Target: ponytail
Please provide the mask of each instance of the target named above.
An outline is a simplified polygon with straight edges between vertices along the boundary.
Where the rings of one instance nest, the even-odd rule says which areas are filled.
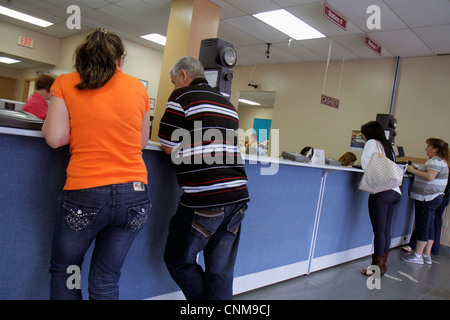
[[[115,73],[117,66],[116,61],[124,56],[124,47],[121,39],[117,35],[102,28],[98,28],[88,35],[84,43],[80,44],[75,51],[75,68],[79,74],[82,81],[74,87],[81,90],[87,89],[88,90],[101,88],[112,78]]]

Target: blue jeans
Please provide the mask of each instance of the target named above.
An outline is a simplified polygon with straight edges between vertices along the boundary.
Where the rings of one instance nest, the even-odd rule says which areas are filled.
[[[164,260],[173,279],[179,286],[188,300],[231,300],[234,268],[240,236],[240,226],[247,207],[245,202],[223,207],[200,209],[193,209],[179,205],[176,214],[172,217],[169,228],[169,232],[164,255]],[[203,250],[205,265],[205,271],[196,261],[198,253]]]
[[[50,271],[51,275],[50,294],[50,299],[82,299],[81,289],[68,284],[73,271],[68,273],[70,265],[80,269],[86,252],[95,238],[95,245],[91,260],[88,283],[89,299],[119,299],[118,284],[122,266],[131,244],[143,226],[148,216],[148,212],[151,207],[146,186],[139,182],[136,189],[133,183],[124,183],[87,189],[68,191],[63,191],[60,197],[53,238]]]
[[[415,200],[415,225],[416,239],[420,241],[426,242],[430,240],[435,240],[435,230],[434,228],[435,224],[434,222],[436,209],[440,206],[443,200],[443,195],[441,195],[430,201],[423,201]]]
[[[368,200],[370,218],[374,234],[374,254],[380,257],[389,251],[391,239],[391,224],[394,211],[402,196],[397,192],[393,190],[388,190],[386,191],[370,195]]]

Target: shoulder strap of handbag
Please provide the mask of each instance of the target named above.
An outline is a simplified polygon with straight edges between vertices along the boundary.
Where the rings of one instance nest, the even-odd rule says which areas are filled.
[[[385,154],[382,150],[380,144],[380,143],[377,139],[376,141],[377,147],[379,151],[379,156],[381,159],[384,154],[385,156]],[[394,161],[394,163],[396,158],[394,153],[392,153]]]
[[[382,158],[385,153],[384,154],[382,147],[381,149],[380,143],[377,139],[376,141],[377,147],[379,151],[379,153],[378,153],[380,158]]]

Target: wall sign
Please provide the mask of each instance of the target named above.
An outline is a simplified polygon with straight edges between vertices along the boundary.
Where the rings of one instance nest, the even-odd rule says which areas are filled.
[[[321,94],[321,104],[338,109],[339,107],[339,99],[334,98],[323,94]]]
[[[346,31],[347,19],[342,15],[328,5],[329,4],[324,3],[324,5],[323,14],[330,20],[341,28]]]
[[[380,56],[381,56],[382,48],[382,46],[378,44],[374,41],[371,39],[366,35],[365,38],[365,45]]]
[[[32,48],[34,47],[34,40],[31,38],[29,38],[22,36],[19,35],[18,38],[18,42],[17,44],[25,47]]]

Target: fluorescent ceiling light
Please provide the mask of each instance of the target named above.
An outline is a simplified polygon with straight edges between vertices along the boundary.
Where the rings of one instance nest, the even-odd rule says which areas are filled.
[[[14,10],[1,6],[0,7],[0,14],[1,14],[20,20],[43,27],[47,27],[53,25],[53,23],[34,17]]]
[[[254,102],[249,100],[243,99],[238,99],[238,101],[245,104],[254,105],[260,105],[260,103]]]
[[[16,63],[21,62],[21,61],[13,59],[6,57],[0,57],[0,63],[11,64],[12,64]]]
[[[153,34],[149,34],[141,36],[141,38],[154,42],[160,44],[164,46],[166,45],[166,37],[156,33],[151,33]]]
[[[262,21],[266,23],[296,40],[305,40],[307,39],[322,38],[326,36],[324,35],[290,13],[283,9],[271,11],[254,14],[253,16]]]

